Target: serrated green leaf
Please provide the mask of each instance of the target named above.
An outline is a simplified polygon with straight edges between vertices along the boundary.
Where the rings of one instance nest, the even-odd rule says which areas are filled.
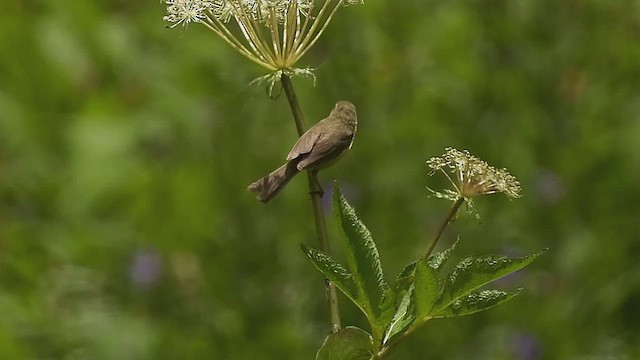
[[[375,324],[379,327],[385,325],[387,319],[383,318],[385,314],[383,307],[383,302],[385,295],[389,288],[388,284],[384,280],[382,268],[377,248],[369,231],[356,214],[354,210],[344,197],[337,181],[334,190],[334,199],[333,203],[335,215],[345,235],[344,240],[344,245],[348,267],[351,272],[356,286],[357,298],[362,303],[363,309],[373,327]]]
[[[415,319],[415,311],[413,301],[413,286],[410,286],[404,294],[396,311],[392,318],[388,327],[386,330],[382,343],[384,345],[397,334],[403,332],[408,326],[412,324]]]
[[[396,299],[402,299],[404,295],[409,288],[413,283],[414,274],[417,261],[414,261],[405,266],[401,272],[397,277],[393,285],[392,289],[396,295]]]
[[[522,289],[517,290],[512,292],[508,292],[499,290],[485,290],[471,293],[455,301],[450,305],[437,313],[432,315],[433,318],[437,318],[454,317],[472,314],[478,312],[491,308],[509,300],[519,294]]]
[[[396,283],[401,280],[408,277],[412,277],[414,273],[417,262],[417,260],[406,265],[397,277],[396,279]]]
[[[355,283],[351,274],[348,270],[338,263],[331,257],[313,248],[310,248],[301,243],[301,248],[316,268],[340,290],[355,303],[358,305],[358,302]]]
[[[397,293],[403,294],[413,282],[414,273],[416,268],[417,260],[406,265],[397,277],[393,286],[393,290]],[[428,257],[427,262],[431,267],[439,271],[446,262],[457,246],[459,238],[452,246],[444,251],[435,253]]]
[[[414,291],[416,315],[417,318],[425,318],[429,313],[438,299],[442,291],[441,282],[438,277],[438,269],[431,266],[431,265],[427,260],[422,259],[417,262],[414,279]]]
[[[429,256],[427,260],[428,264],[433,268],[439,271],[449,258],[450,256],[455,250],[459,242],[459,237],[452,245],[451,247],[441,252],[437,252]]]
[[[381,308],[381,314],[380,321],[385,323],[381,324],[386,326],[386,322],[390,320],[393,316],[396,310],[397,302],[402,299],[393,289],[389,288],[385,292],[383,298]]]
[[[508,258],[503,256],[489,255],[476,258],[469,257],[460,262],[444,279],[444,288],[441,297],[434,307],[432,313],[438,313],[458,300],[486,284],[516,271],[528,265],[538,257],[542,252],[533,255],[515,258]]]
[[[373,358],[374,351],[373,340],[370,334],[360,328],[354,327],[346,327],[337,333],[328,335],[316,356],[316,360],[368,360]]]

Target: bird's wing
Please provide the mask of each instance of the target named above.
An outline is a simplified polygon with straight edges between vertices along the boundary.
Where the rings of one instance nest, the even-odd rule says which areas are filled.
[[[286,161],[290,161],[295,159],[304,154],[310,153],[321,134],[321,131],[310,131],[314,128],[312,127],[300,137],[294,145],[289,153],[286,158]]]
[[[321,136],[315,143],[311,151],[300,157],[300,160],[297,165],[298,170],[303,170],[310,167],[322,167],[322,163],[330,163],[346,150],[347,150],[351,142],[353,136],[353,132],[341,134],[344,136],[335,136],[336,134],[331,134],[334,136]]]

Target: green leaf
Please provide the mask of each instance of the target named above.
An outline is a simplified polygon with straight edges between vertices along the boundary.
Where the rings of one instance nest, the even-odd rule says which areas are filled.
[[[427,260],[421,259],[417,263],[415,271],[414,286],[416,317],[420,319],[425,317],[429,314],[439,297],[442,289],[440,281],[438,277],[438,270],[430,265]]]
[[[395,280],[393,287],[394,291],[402,296],[413,282],[414,275],[418,259],[406,265]],[[435,253],[429,256],[427,262],[429,266],[439,271],[446,262],[456,247],[459,241],[459,238],[450,248],[444,251]]]
[[[528,265],[538,257],[543,251],[533,255],[515,258],[508,258],[503,256],[489,255],[476,258],[472,257],[468,257],[459,263],[456,268],[449,273],[444,280],[444,287],[442,295],[434,307],[432,313],[438,313],[452,304],[457,300],[476,290],[486,284],[516,271]]]
[[[449,306],[442,310],[432,316],[433,318],[456,317],[471,314],[488,309],[507,301],[519,294],[522,289],[511,292],[507,292],[498,290],[485,290],[469,294],[454,302]]]
[[[414,278],[414,274],[417,261],[414,261],[405,266],[401,272],[396,279],[393,285],[392,290],[395,294],[396,298],[402,300],[405,294],[413,284]],[[400,304],[395,304],[397,307]]]
[[[450,248],[442,252],[438,252],[429,256],[426,260],[420,259],[416,262],[414,278],[415,314],[416,318],[423,319],[427,317],[440,296],[442,292],[442,282],[438,276],[441,269],[455,249],[459,240],[457,240]]]
[[[404,331],[408,326],[412,324],[415,319],[415,312],[413,300],[413,286],[411,285],[404,294],[396,311],[392,318],[382,341],[382,345],[387,344],[390,339],[397,334]]]
[[[316,360],[366,360],[373,359],[374,349],[373,340],[370,334],[360,328],[354,327],[346,327],[337,333],[329,335],[326,339],[316,355]]]
[[[396,299],[401,300],[396,304],[396,309],[388,327],[385,332],[383,344],[387,343],[392,337],[401,332],[414,322],[417,317],[425,318],[426,317],[441,293],[441,283],[437,275],[458,244],[457,240],[449,249],[430,255],[426,261],[422,258],[406,265],[395,280],[392,290]],[[418,266],[421,270],[416,270]]]
[[[315,249],[308,247],[301,243],[301,248],[317,269],[339,289],[356,304],[358,303],[356,288],[353,278],[350,272],[332,258]]]
[[[386,313],[383,308],[383,302],[385,295],[389,288],[383,277],[383,273],[377,248],[368,229],[357,216],[352,206],[347,202],[342,193],[339,184],[335,181],[335,187],[333,203],[335,215],[345,235],[344,240],[344,245],[348,267],[351,272],[356,287],[357,297],[363,310],[373,325],[383,326],[387,324],[383,318]],[[373,329],[375,334],[377,330]]]
[[[380,326],[380,330],[386,327],[396,311],[396,309],[398,302],[402,297],[397,294],[393,289],[389,288],[384,292],[383,299],[381,306],[381,315],[379,320]]]
[[[413,277],[415,269],[417,262],[417,260],[406,265],[397,277],[395,282],[394,284],[394,288],[396,288],[398,284],[404,281],[404,279]]]
[[[459,242],[459,237],[451,247],[441,252],[437,252],[429,256],[427,261],[429,265],[433,268],[440,271],[442,267],[456,248]]]

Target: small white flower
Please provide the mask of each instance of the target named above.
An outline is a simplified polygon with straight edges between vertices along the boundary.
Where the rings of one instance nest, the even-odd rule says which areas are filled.
[[[169,27],[174,27],[181,24],[185,27],[191,22],[203,22],[207,17],[206,11],[213,6],[212,1],[202,0],[166,0],[165,2],[167,6],[167,15],[163,17],[163,20],[173,24]]]
[[[223,0],[213,0],[212,2],[211,11],[216,18],[226,23],[230,20],[233,15],[234,9],[233,5],[231,1]]]

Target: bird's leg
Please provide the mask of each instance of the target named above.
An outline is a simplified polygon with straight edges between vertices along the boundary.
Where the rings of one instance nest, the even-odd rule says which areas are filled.
[[[322,198],[324,194],[324,192],[318,180],[317,174],[318,172],[318,170],[309,170],[311,171],[311,175],[315,183],[315,185],[313,191],[310,192],[311,195],[318,194],[319,194],[320,198]]]

